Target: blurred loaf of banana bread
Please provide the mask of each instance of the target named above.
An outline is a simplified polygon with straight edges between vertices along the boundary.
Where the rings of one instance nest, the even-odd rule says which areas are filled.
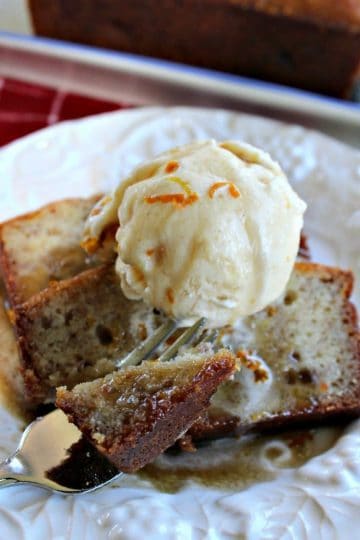
[[[70,0],[29,0],[35,32],[40,35],[171,60],[270,81],[331,95],[343,96],[347,94],[359,70],[360,58],[360,0],[165,0],[161,2],[150,0],[124,0],[120,3],[113,0],[77,0],[76,5]]]

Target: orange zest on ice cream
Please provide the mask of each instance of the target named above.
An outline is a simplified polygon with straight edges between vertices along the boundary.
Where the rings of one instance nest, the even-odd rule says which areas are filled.
[[[167,173],[171,173],[175,171],[179,168],[179,163],[176,161],[169,161],[166,166],[165,168],[165,172]]]
[[[188,197],[183,194],[168,194],[145,197],[145,201],[150,204],[159,202],[164,203],[172,203],[175,207],[183,208],[187,206],[192,204],[197,201],[199,197],[196,193],[194,193]]]
[[[213,184],[209,189],[208,193],[210,198],[214,198],[215,192],[220,188],[226,186],[228,186],[228,191],[230,195],[234,198],[238,198],[240,196],[240,192],[236,185],[232,182],[225,181],[223,182],[218,182]]]
[[[179,208],[183,208],[196,202],[199,198],[198,194],[192,191],[188,182],[176,177],[166,178],[166,181],[174,182],[181,186],[186,193],[172,193],[157,195],[153,195],[149,196],[144,199],[148,204],[153,204],[158,202],[165,203],[171,203],[175,206]]]

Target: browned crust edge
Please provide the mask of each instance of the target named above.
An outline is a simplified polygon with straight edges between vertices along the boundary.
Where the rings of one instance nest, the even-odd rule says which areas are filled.
[[[11,259],[8,255],[3,238],[2,233],[2,229],[0,229],[0,270],[5,287],[7,295],[9,302],[13,307],[20,303],[22,298],[17,286],[16,285],[16,275],[17,275],[14,271],[14,265]]]
[[[7,226],[15,224],[19,221],[25,221],[29,219],[32,219],[43,212],[47,210],[51,212],[56,212],[58,207],[59,203],[66,203],[83,202],[95,200],[94,201],[95,204],[104,194],[96,194],[91,196],[82,198],[83,197],[69,197],[56,200],[46,204],[32,211],[21,214],[18,215],[5,221],[0,224],[0,237],[2,234],[2,232]]]

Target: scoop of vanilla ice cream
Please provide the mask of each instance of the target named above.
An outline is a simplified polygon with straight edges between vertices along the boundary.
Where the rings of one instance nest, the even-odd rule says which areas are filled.
[[[164,153],[152,161],[137,168],[117,189],[112,196],[100,201],[90,217],[86,227],[85,241],[97,240],[106,226],[118,219],[120,224],[116,236],[118,254],[115,268],[120,277],[124,294],[131,299],[143,299],[147,304],[160,309],[170,316],[190,323],[200,317],[206,317],[210,326],[220,326],[233,323],[237,318],[257,312],[281,295],[288,281],[297,253],[306,205],[292,189],[280,167],[268,154],[250,145],[235,141],[216,142],[212,140],[187,145]]]

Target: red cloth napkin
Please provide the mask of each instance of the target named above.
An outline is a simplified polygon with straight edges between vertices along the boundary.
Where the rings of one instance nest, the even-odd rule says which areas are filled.
[[[0,78],[0,146],[8,143],[20,137],[63,120],[75,119],[91,115],[130,107],[130,105],[120,102],[112,102],[59,90],[45,86],[7,78]]]

